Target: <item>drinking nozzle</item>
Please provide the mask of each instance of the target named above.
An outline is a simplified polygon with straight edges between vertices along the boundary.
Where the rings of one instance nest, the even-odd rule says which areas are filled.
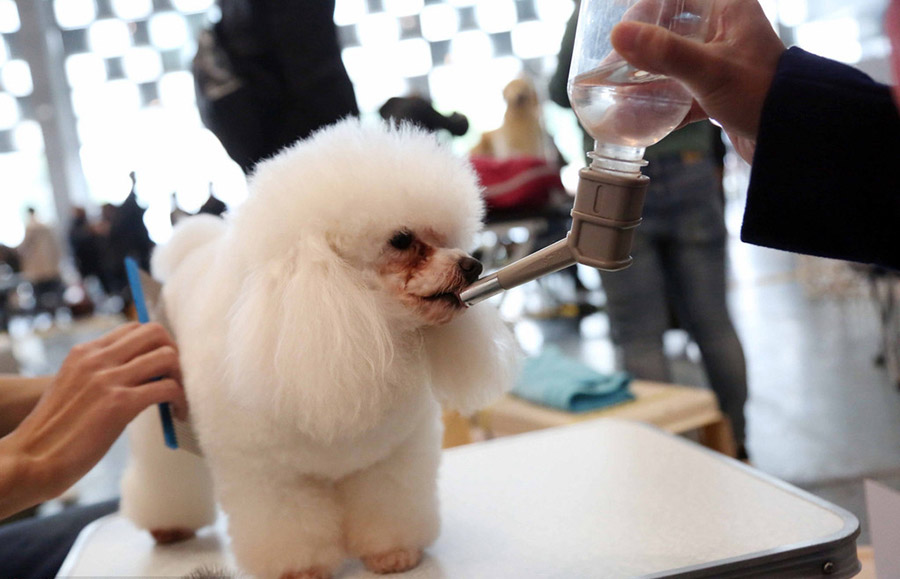
[[[632,261],[630,253],[634,230],[640,223],[644,197],[649,179],[642,175],[621,175],[586,168],[579,172],[579,183],[572,212],[572,226],[566,237],[495,272],[476,281],[460,293],[460,300],[469,307],[507,290],[577,263],[609,271],[615,271],[628,267]]]

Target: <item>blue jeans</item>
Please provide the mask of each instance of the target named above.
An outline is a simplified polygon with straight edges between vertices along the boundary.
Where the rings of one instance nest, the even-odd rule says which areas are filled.
[[[721,409],[731,420],[737,444],[742,445],[745,438],[744,406],[747,398],[746,364],[742,347],[729,315],[726,300],[726,234],[717,177],[711,163],[703,160],[686,166],[678,159],[651,162],[647,169],[651,182],[644,213],[644,223],[636,229],[632,252],[635,261],[630,268],[617,272],[601,272],[602,285],[605,291],[613,341],[623,354],[625,369],[640,379],[671,382],[669,365],[663,350],[663,333],[672,326],[672,312],[699,347],[706,376],[718,399]]]

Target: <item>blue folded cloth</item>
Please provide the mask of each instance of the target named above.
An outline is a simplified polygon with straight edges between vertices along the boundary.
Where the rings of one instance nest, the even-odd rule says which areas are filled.
[[[529,401],[569,412],[585,412],[633,400],[634,396],[627,390],[632,377],[623,371],[605,375],[571,358],[564,356],[557,347],[546,347],[538,356],[526,358],[512,393]]]

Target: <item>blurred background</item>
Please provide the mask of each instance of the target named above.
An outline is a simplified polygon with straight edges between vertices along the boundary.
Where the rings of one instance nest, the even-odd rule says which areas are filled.
[[[54,371],[72,345],[118,325],[125,302],[101,275],[84,275],[73,258],[72,232],[86,223],[102,242],[110,226],[103,212],[131,204],[152,245],[167,242],[177,217],[205,209],[220,212],[237,208],[247,195],[246,176],[200,119],[192,66],[201,33],[220,20],[221,10],[212,0],[0,0],[0,247],[0,360],[0,371],[36,374]],[[891,364],[899,324],[897,279],[862,268],[744,245],[737,240],[749,170],[724,142],[725,221],[728,231],[728,304],[746,354],[750,395],[747,405],[747,443],[753,465],[843,505],[865,520],[861,481],[870,477],[900,489],[900,379]],[[337,0],[333,16],[343,60],[363,119],[378,118],[381,107],[393,97],[419,95],[440,115],[464,114],[470,126],[461,136],[439,133],[462,156],[478,146],[482,135],[500,126],[508,106],[502,91],[512,80],[526,75],[536,90],[542,125],[562,159],[561,188],[571,193],[585,159],[584,141],[573,112],[549,100],[548,88],[574,2],[570,0]],[[553,343],[601,372],[618,368],[598,272],[579,267],[575,276],[560,276],[510,292],[499,304],[528,354]],[[761,0],[761,4],[786,45],[795,45],[859,68],[889,84],[888,41],[882,29],[887,0]],[[61,299],[43,305],[36,289],[16,274],[14,249],[22,244],[30,221],[42,223],[53,235],[59,248]],[[665,336],[666,353],[673,365],[673,382],[707,388],[696,345],[684,330],[674,326]],[[119,445],[67,500],[89,503],[115,495],[124,451]],[[527,220],[493,232],[485,244],[509,257],[527,249],[534,234]],[[221,205],[210,208],[211,194]]]
[[[0,0],[0,243],[16,247],[24,237],[24,208],[33,205],[44,222],[65,224],[71,206],[83,206],[94,216],[104,203],[121,203],[130,191],[129,172],[137,173],[136,198],[147,209],[144,219],[153,242],[162,243],[170,236],[173,205],[194,213],[207,198],[211,182],[218,197],[231,207],[247,195],[243,176],[199,118],[190,66],[197,47],[197,34],[219,18],[213,0]],[[429,98],[440,113],[461,112],[469,118],[470,131],[453,144],[460,152],[471,147],[481,132],[497,127],[505,109],[501,89],[522,72],[531,76],[542,97],[544,124],[571,167],[564,174],[564,183],[572,183],[572,168],[582,167],[581,137],[573,114],[546,99],[546,84],[556,68],[560,41],[575,2],[562,0],[337,0],[334,16],[346,65],[362,115],[373,115],[391,97],[415,93]],[[857,66],[887,82],[887,40],[882,31],[884,0],[764,0],[762,4],[785,42]],[[728,187],[730,194],[739,195],[736,185]]]

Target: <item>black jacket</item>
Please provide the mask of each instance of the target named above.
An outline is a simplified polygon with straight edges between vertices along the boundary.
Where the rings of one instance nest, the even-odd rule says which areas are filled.
[[[333,20],[335,0],[219,0],[223,18],[214,26],[213,37],[227,63],[217,63],[234,76],[236,89],[221,95],[210,95],[202,82],[198,88],[198,103],[203,121],[220,140],[228,153],[246,172],[250,172],[258,161],[276,154],[280,149],[308,136],[318,129],[359,113],[352,84],[343,64],[337,29]],[[195,78],[202,79],[207,71],[197,64],[206,62],[199,53],[194,65]]]
[[[782,56],[770,91],[764,104],[741,235],[746,242],[795,252],[880,265],[900,270],[900,117],[888,86],[880,84],[854,68],[792,48]]]

